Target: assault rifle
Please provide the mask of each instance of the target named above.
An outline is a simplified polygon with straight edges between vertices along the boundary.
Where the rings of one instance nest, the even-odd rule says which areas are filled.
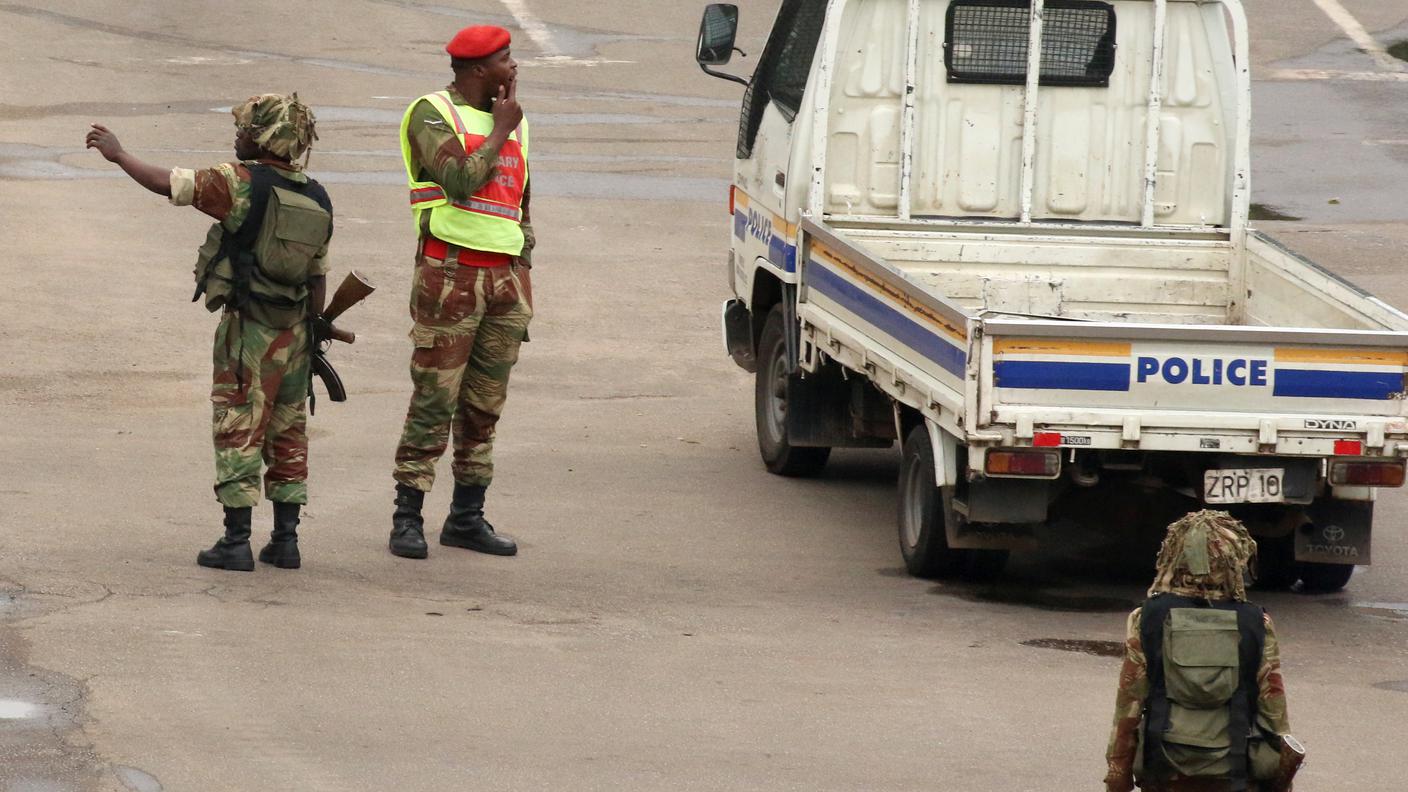
[[[1291,792],[1294,777],[1304,761],[1306,756],[1306,750],[1298,740],[1289,734],[1280,735],[1281,741],[1280,760],[1276,775],[1267,788],[1273,792]]]
[[[346,402],[346,390],[338,374],[326,357],[326,353],[334,340],[350,344],[355,342],[355,333],[338,328],[333,323],[343,313],[363,300],[374,291],[375,287],[356,271],[351,271],[339,286],[321,314],[312,320],[312,334],[315,347],[311,357],[311,373],[322,380],[332,402]],[[310,381],[310,414],[315,410],[315,399]]]

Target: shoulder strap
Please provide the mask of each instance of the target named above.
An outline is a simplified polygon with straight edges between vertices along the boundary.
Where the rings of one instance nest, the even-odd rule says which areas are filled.
[[[1162,739],[1169,726],[1169,707],[1163,663],[1163,627],[1171,609],[1192,604],[1188,599],[1169,594],[1159,594],[1147,600],[1141,608],[1139,632],[1146,661],[1146,671],[1149,684],[1144,710],[1144,773],[1154,777],[1166,777],[1170,771],[1164,757]]]
[[[1231,741],[1230,759],[1232,764],[1231,790],[1247,790],[1250,776],[1248,745],[1258,707],[1259,691],[1258,676],[1265,639],[1265,629],[1263,609],[1250,603],[1233,603],[1218,603],[1215,607],[1232,610],[1237,614],[1239,637],[1239,685],[1230,703],[1229,734]]]

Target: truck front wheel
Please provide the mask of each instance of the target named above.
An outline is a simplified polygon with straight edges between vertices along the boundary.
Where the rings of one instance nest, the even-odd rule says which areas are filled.
[[[761,456],[768,470],[775,474],[798,477],[816,476],[824,467],[831,451],[830,447],[793,447],[788,440],[787,421],[791,390],[797,375],[789,373],[782,305],[774,305],[765,321],[759,345],[755,385],[755,408],[758,443]]]

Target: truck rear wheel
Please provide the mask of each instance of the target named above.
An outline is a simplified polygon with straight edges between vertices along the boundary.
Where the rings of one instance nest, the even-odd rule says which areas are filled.
[[[788,442],[787,421],[790,392],[795,375],[789,374],[782,306],[776,305],[770,311],[765,321],[759,345],[755,387],[755,409],[759,450],[766,467],[772,473],[785,476],[806,477],[819,474],[827,462],[831,449],[827,447],[794,447]]]
[[[935,462],[927,427],[921,425],[911,430],[904,443],[898,490],[898,538],[903,559],[910,575],[927,578],[961,578],[974,581],[990,580],[1000,575],[1010,554],[1005,550],[959,550],[950,547],[947,540],[947,524],[962,517],[952,507],[953,492],[936,486]]]
[[[1298,565],[1295,560],[1294,538],[1291,534],[1278,537],[1261,537],[1256,539],[1258,546],[1255,574],[1256,588],[1263,590],[1286,590],[1297,581],[1299,574]]]
[[[1354,571],[1354,564],[1337,564],[1310,562],[1300,562],[1301,591],[1305,593],[1333,593],[1342,590],[1348,583]]]

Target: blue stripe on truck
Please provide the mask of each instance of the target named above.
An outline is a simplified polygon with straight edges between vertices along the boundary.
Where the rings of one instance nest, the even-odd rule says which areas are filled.
[[[1129,364],[1110,363],[1019,361],[997,361],[994,368],[995,386],[1009,388],[1104,391],[1130,391],[1131,368]]]
[[[853,313],[958,377],[965,377],[966,351],[949,342],[936,330],[930,330],[902,314],[894,308],[838,275],[813,258],[806,269],[805,280],[807,285],[837,302]]]
[[[1329,398],[1348,399],[1385,400],[1402,393],[1405,389],[1404,374],[1400,372],[1368,372],[1309,370],[1277,368],[1274,373],[1273,395],[1279,397]]]

